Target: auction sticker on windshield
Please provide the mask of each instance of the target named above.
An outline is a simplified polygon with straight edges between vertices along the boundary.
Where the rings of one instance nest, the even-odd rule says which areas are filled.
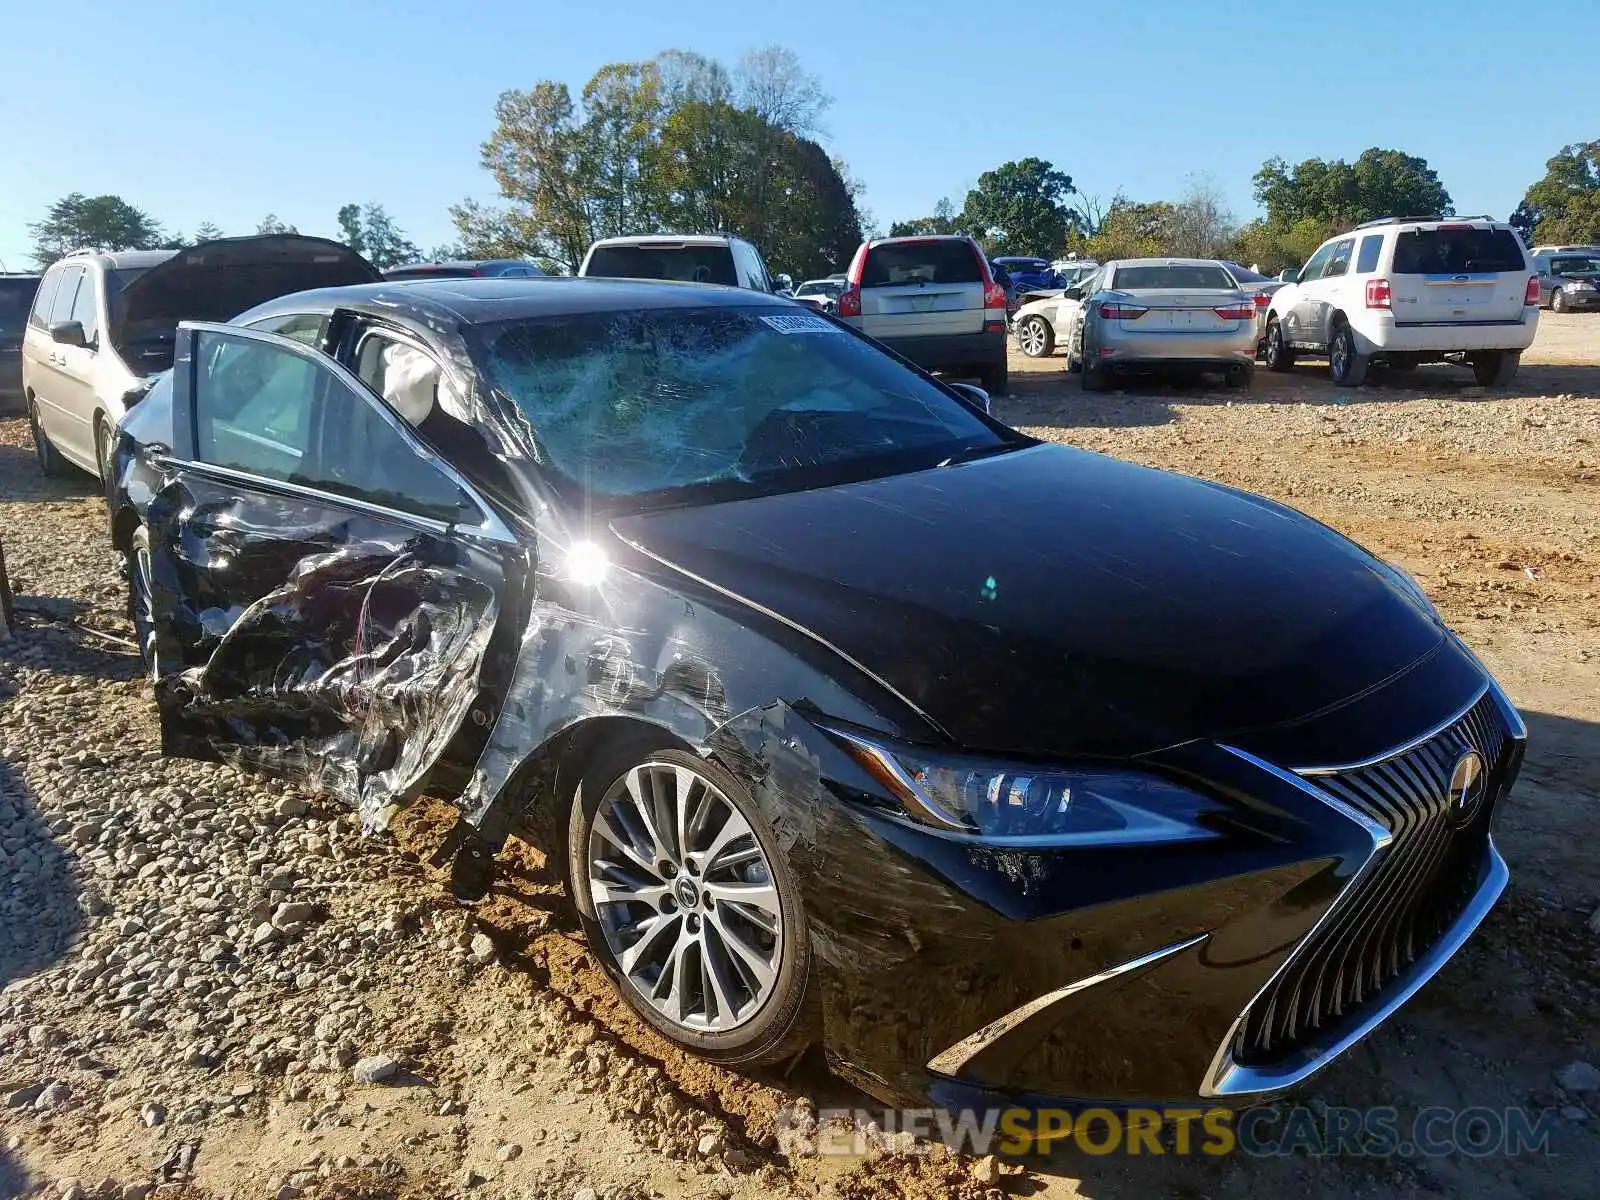
[[[830,322],[820,317],[807,314],[782,314],[780,315],[762,315],[761,320],[779,332],[785,334],[824,333],[838,333],[843,331]]]

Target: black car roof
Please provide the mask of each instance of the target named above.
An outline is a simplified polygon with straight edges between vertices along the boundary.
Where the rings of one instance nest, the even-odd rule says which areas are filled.
[[[469,325],[516,319],[580,313],[670,308],[781,306],[792,302],[748,289],[703,284],[604,278],[492,277],[395,279],[374,283],[293,293],[265,303],[234,319],[241,323],[277,313],[326,312],[338,307],[391,316],[419,318],[447,316]]]

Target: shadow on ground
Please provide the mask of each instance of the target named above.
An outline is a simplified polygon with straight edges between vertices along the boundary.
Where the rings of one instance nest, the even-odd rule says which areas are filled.
[[[10,1002],[2,995],[6,984],[38,974],[59,960],[82,931],[83,924],[72,860],[61,847],[41,814],[34,795],[16,762],[0,762],[0,1019],[9,1019]],[[15,1060],[9,1056],[0,1066],[0,1091],[14,1107],[31,1106],[39,1090],[51,1080],[15,1076]],[[0,1152],[0,1195],[20,1195],[29,1184],[20,1167]]]

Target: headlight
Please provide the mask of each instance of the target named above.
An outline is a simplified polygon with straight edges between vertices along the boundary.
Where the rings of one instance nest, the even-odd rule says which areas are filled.
[[[980,840],[985,844],[1018,847],[1161,843],[1201,840],[1222,836],[1200,822],[1205,813],[1220,811],[1223,805],[1155,775],[1133,770],[1043,767],[985,758],[949,755],[894,743],[829,723],[821,725],[898,803],[903,817],[950,835]]]

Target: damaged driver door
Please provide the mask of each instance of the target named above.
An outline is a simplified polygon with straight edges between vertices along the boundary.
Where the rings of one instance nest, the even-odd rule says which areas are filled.
[[[499,619],[514,540],[482,498],[337,362],[298,341],[240,327],[194,323],[179,326],[173,383],[174,445],[164,465],[167,483],[146,511],[158,576],[172,581],[161,603],[179,661],[156,681],[167,752],[232,760],[302,781],[358,808],[369,823],[383,823],[391,806],[410,799],[476,707],[495,700],[481,695],[486,650]]]

